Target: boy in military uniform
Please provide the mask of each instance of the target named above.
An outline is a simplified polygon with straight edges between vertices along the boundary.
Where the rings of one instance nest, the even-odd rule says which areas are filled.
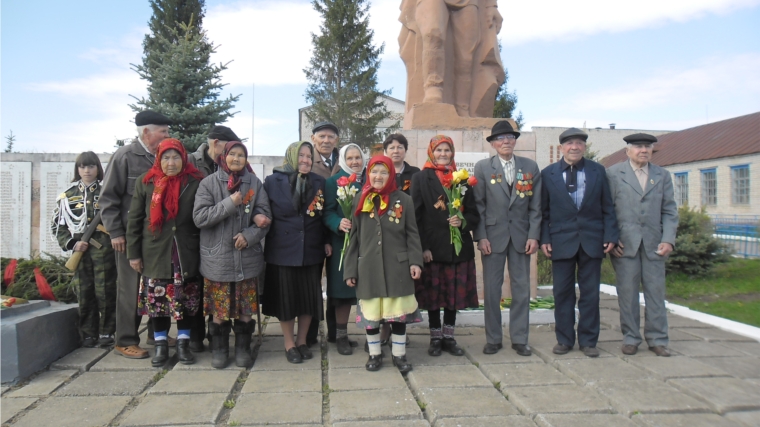
[[[80,321],[80,331],[83,338],[83,347],[109,346],[114,344],[116,297],[116,268],[114,252],[110,238],[101,225],[88,242],[81,241],[82,234],[98,213],[103,169],[99,159],[94,152],[88,151],[79,155],[76,160],[74,178],[70,187],[58,197],[52,220],[51,231],[64,251],[84,252],[71,284],[78,289]]]

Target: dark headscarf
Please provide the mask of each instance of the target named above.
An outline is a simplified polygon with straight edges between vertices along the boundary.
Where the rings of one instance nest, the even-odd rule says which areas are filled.
[[[242,177],[248,172],[254,173],[250,165],[247,160],[248,154],[246,146],[241,141],[230,141],[225,144],[223,152],[216,160],[218,166],[227,173],[229,177],[228,179],[227,188],[230,193],[236,192],[242,184]],[[241,147],[244,151],[246,158],[246,163],[244,168],[237,172],[232,172],[227,164],[226,158],[230,151],[237,146]]]
[[[367,178],[364,184],[355,214],[356,217],[361,213],[368,198],[371,203],[375,196],[380,196],[380,206],[378,206],[378,214],[382,216],[390,206],[390,194],[397,189],[395,168],[391,159],[383,155],[378,155],[371,158],[366,168],[367,174]],[[389,172],[389,180],[381,190],[376,189],[371,185],[370,174],[373,167],[379,164],[385,165]]]
[[[314,148],[311,143],[304,141],[291,143],[286,150],[283,166],[275,167],[274,171],[286,174],[291,187],[291,200],[296,211],[300,213],[303,207],[309,203],[307,198],[312,189],[308,173],[302,174],[298,172],[298,159],[301,148],[305,145],[309,147],[312,157],[312,163],[314,156]]]
[[[154,164],[142,180],[146,184],[153,180],[154,188],[150,205],[150,219],[149,229],[154,232],[160,232],[164,221],[164,208],[167,212],[166,221],[175,218],[178,212],[181,189],[187,182],[189,175],[199,180],[203,179],[201,172],[191,163],[189,163],[185,148],[178,139],[168,138],[160,142],[158,146]],[[161,157],[167,150],[176,150],[182,158],[182,169],[179,174],[170,177],[165,174],[161,167]]]

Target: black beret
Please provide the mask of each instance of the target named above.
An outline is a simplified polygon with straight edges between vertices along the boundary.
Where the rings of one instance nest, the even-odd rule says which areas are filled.
[[[492,128],[492,134],[486,138],[488,142],[491,142],[496,136],[504,134],[512,134],[519,139],[520,133],[513,129],[510,122],[506,120],[502,120],[497,122]]]
[[[137,113],[135,117],[135,122],[136,126],[155,125],[170,125],[174,123],[171,120],[162,114],[153,111],[148,110]]]
[[[560,134],[559,139],[559,143],[563,143],[571,139],[576,138],[582,139],[584,142],[587,141],[588,135],[587,133],[577,128],[570,128]]]
[[[209,132],[208,137],[210,139],[217,139],[223,141],[241,141],[238,137],[230,128],[225,126],[217,125]]]
[[[312,130],[312,134],[316,134],[319,131],[323,129],[329,129],[333,130],[336,134],[337,135],[339,135],[339,130],[336,125],[330,122],[326,121],[322,121],[317,123]]]
[[[657,138],[652,135],[644,133],[638,133],[630,135],[623,138],[626,143],[631,144],[652,144],[657,142]]]

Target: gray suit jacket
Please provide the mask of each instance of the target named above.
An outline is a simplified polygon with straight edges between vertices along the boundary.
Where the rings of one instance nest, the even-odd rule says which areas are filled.
[[[511,194],[504,178],[499,181],[492,183],[492,177],[497,177],[504,174],[498,155],[480,161],[475,165],[474,174],[478,181],[474,188],[477,209],[480,216],[480,222],[474,232],[474,240],[488,239],[491,245],[492,252],[497,253],[503,252],[507,248],[507,243],[511,240],[517,252],[524,253],[527,239],[539,239],[541,230],[541,175],[537,165],[533,160],[515,155],[515,174],[523,173],[525,177],[530,173],[533,187],[531,196],[519,197],[516,190],[517,178],[513,182],[513,188]]]
[[[669,171],[649,162],[649,175],[646,187],[643,192],[629,160],[609,167],[607,174],[612,195],[620,232],[619,240],[624,244],[624,252],[623,257],[633,257],[643,241],[644,247],[647,257],[651,260],[663,259],[654,253],[661,242],[669,243],[675,246],[676,233],[679,220],[677,207],[674,197],[673,183]]]

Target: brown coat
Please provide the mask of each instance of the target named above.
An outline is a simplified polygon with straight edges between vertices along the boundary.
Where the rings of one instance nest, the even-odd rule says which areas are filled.
[[[369,213],[362,212],[359,216],[355,216],[350,234],[350,242],[344,258],[344,279],[357,278],[356,297],[360,299],[369,299],[381,297],[400,297],[414,294],[414,283],[410,273],[410,265],[423,266],[422,252],[412,198],[399,190],[390,193],[390,207],[383,216],[377,215],[377,205],[372,219]],[[398,223],[389,220],[391,212],[397,201],[403,209]],[[358,204],[360,193],[354,199],[354,211]]]

